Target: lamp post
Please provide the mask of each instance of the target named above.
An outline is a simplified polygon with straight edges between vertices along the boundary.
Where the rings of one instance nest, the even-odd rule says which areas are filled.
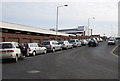
[[[88,18],[88,37],[89,35],[89,31],[90,19],[95,19],[95,17],[91,17],[93,18]],[[91,29],[91,31],[92,31],[92,30]],[[92,33],[91,34],[92,36]]]
[[[91,37],[92,35],[93,30],[91,29],[90,28],[91,32]]]
[[[57,38],[58,26],[58,13],[59,7],[62,7],[67,6],[69,5],[64,5],[62,6],[57,6],[57,10],[56,21],[56,38],[55,38],[57,42]]]

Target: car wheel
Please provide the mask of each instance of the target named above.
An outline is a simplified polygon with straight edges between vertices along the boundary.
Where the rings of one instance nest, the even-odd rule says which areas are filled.
[[[14,62],[18,62],[18,57],[17,54],[14,60]]]
[[[53,47],[52,52],[55,52],[55,48],[54,49]]]
[[[36,52],[34,50],[32,54],[34,57],[36,54]]]
[[[47,50],[44,50],[43,54],[46,54],[47,52]]]
[[[66,47],[66,50],[68,50],[68,47]]]

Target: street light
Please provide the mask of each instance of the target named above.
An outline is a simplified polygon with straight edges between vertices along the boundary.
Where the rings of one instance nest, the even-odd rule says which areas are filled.
[[[64,5],[62,6],[57,6],[57,10],[56,21],[56,40],[57,42],[57,38],[58,26],[58,13],[59,7],[62,7],[67,6],[69,5]]]
[[[89,31],[90,19],[95,19],[95,17],[91,17],[93,18],[88,18],[88,37],[89,35]],[[92,34],[92,29],[91,31],[91,36]]]

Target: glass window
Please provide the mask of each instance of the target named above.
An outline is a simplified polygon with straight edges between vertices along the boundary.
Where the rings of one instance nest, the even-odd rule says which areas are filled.
[[[43,42],[42,45],[50,45],[50,42]]]
[[[60,42],[57,43],[59,44],[64,44],[64,42],[62,41]]]
[[[70,43],[75,42],[75,40],[69,40]]]
[[[5,44],[0,44],[0,49],[5,49],[10,48],[14,48],[14,46],[10,43],[3,43]]]

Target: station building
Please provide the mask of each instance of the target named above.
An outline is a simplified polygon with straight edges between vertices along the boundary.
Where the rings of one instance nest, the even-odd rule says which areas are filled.
[[[74,27],[68,28],[62,28],[57,31],[60,32],[68,34],[72,34],[78,36],[88,36],[88,27],[84,26],[77,26],[79,27],[76,27],[72,28]],[[56,30],[53,29],[49,29],[54,31]]]
[[[5,22],[0,22],[0,41],[5,42],[17,42],[22,43],[29,42],[27,43],[31,42],[35,42],[40,43],[45,40],[55,40],[56,34],[56,32],[45,29],[34,27],[28,26],[17,24]],[[71,38],[69,37],[74,37],[74,35],[62,33],[58,32],[57,35],[58,36],[57,39],[60,40],[67,40]]]
[[[30,43],[37,42],[35,43],[40,43],[40,45],[43,41],[50,40],[55,40],[56,36],[56,32],[54,31],[52,31],[45,29],[34,27],[28,26],[17,24],[6,22],[0,22],[0,42],[11,42],[26,43],[24,42]],[[74,39],[86,39],[91,37],[88,36],[78,36],[71,34],[67,34],[62,32],[58,32],[57,35],[57,41],[60,41]]]

